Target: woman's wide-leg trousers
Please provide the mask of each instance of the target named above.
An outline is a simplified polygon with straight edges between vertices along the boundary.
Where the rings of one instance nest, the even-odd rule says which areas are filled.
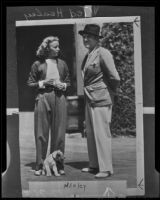
[[[36,161],[37,165],[41,164],[42,163],[46,156],[48,144],[49,134],[49,130],[51,130],[50,149],[50,153],[51,153],[56,150],[61,150],[64,154],[65,142],[66,118],[66,101],[64,95],[58,95],[53,91],[51,92],[42,94],[36,102],[35,107],[34,117],[35,129],[36,154]]]

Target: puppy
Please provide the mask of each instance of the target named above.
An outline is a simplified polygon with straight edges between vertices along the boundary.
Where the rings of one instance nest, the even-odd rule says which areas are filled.
[[[55,176],[60,176],[59,172],[58,171],[58,170],[63,168],[63,164],[64,158],[63,154],[60,150],[56,150],[58,151],[55,151],[48,156],[44,161],[42,173],[42,175],[51,176],[52,174],[51,175],[51,170],[53,170]]]

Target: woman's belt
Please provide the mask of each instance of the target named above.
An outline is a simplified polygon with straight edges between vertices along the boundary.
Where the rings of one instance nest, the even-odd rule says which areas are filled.
[[[53,86],[49,86],[47,87],[38,89],[38,92],[41,93],[48,93],[53,91],[58,92],[62,92],[62,91]]]

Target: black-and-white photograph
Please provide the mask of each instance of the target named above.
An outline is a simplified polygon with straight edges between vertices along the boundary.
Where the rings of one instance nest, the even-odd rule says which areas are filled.
[[[142,94],[141,37],[141,20],[139,16],[131,16],[125,17],[100,17],[81,19],[59,19],[16,21],[17,76],[19,99],[19,127],[20,161],[22,193],[23,197],[124,197],[128,195],[144,195],[144,168]]]

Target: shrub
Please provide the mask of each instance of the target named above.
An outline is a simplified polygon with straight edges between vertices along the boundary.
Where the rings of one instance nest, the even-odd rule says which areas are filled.
[[[106,48],[112,53],[115,63],[115,65],[121,79],[120,84],[117,95],[118,95],[118,100],[113,107],[113,113],[112,118],[111,129],[113,136],[122,135],[136,135],[136,129],[135,118],[136,120],[135,111],[135,90],[134,67],[134,52],[133,29],[133,23],[105,23],[102,28],[102,34],[104,37],[101,42],[101,45]]]

